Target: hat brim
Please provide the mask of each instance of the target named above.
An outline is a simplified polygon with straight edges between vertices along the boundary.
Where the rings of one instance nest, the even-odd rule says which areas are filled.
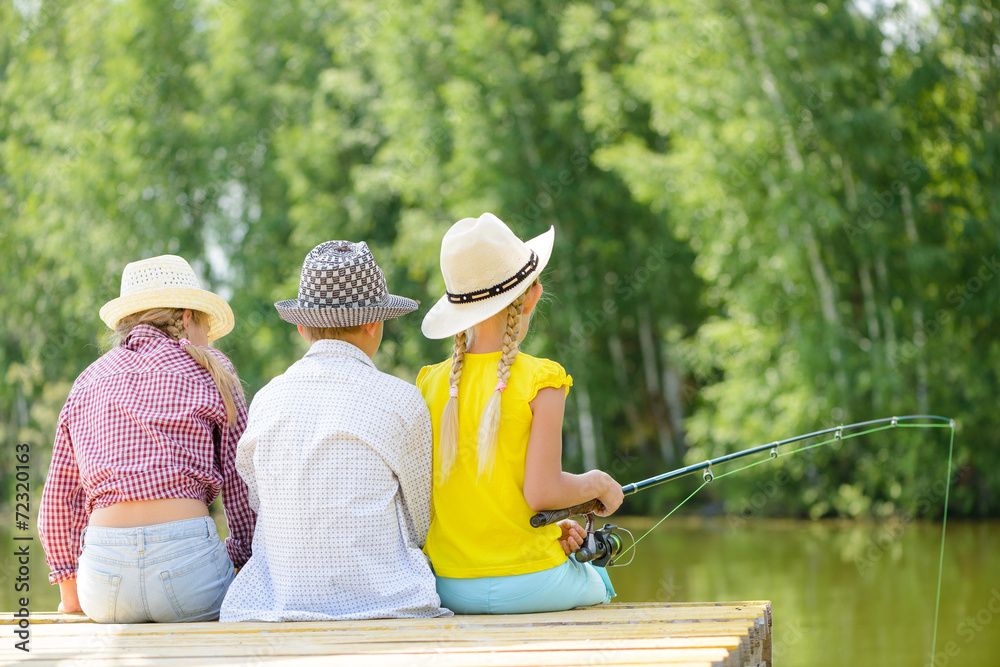
[[[281,301],[274,304],[280,318],[293,324],[320,328],[337,328],[357,326],[396,318],[416,310],[419,304],[416,300],[390,294],[378,304],[372,306],[331,308],[318,308],[296,299]]]
[[[124,317],[147,310],[157,308],[172,308],[196,310],[209,316],[210,324],[207,336],[209,342],[216,340],[232,331],[234,324],[234,317],[231,307],[223,298],[209,291],[194,288],[178,287],[169,287],[143,291],[127,296],[114,299],[105,304],[100,310],[100,316],[107,326],[114,329]]]
[[[421,325],[421,331],[428,339],[442,339],[451,337],[500,312],[518,298],[537,278],[545,267],[551,257],[554,243],[554,227],[550,227],[546,232],[523,243],[537,254],[539,259],[538,264],[534,271],[526,276],[520,285],[524,289],[514,289],[484,300],[465,304],[456,304],[449,301],[447,295],[442,296],[426,314]]]

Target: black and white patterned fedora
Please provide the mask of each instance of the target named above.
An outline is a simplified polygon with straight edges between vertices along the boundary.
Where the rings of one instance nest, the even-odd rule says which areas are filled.
[[[298,298],[275,303],[279,316],[290,323],[320,328],[356,326],[391,319],[413,311],[419,306],[417,301],[388,293],[385,278],[366,243],[334,240],[317,245],[306,257],[301,272]]]

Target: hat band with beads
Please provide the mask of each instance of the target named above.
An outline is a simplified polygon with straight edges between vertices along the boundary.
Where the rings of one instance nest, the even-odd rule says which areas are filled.
[[[449,302],[455,304],[470,303],[485,300],[506,292],[521,284],[537,268],[539,259],[535,252],[531,251],[530,259],[513,277],[501,283],[489,288],[472,292],[457,294],[446,292],[447,297]]]

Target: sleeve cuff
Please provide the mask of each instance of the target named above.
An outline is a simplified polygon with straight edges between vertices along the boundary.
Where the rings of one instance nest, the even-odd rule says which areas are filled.
[[[564,388],[564,397],[568,395],[570,388],[573,384],[573,377],[564,373],[559,374],[555,373],[548,373],[536,378],[531,389],[528,399],[529,402],[533,400],[541,389],[548,388]]]
[[[64,581],[75,580],[77,575],[77,570],[73,569],[62,569],[60,570],[52,571],[48,576],[49,583],[55,585],[64,582]]]
[[[244,548],[244,541],[228,537],[225,541],[225,545],[228,554],[235,568],[242,568],[250,557],[250,549]]]

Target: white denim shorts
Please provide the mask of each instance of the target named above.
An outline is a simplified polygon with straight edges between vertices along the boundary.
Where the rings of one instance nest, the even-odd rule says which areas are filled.
[[[210,516],[136,528],[87,527],[82,538],[83,550],[79,560],[77,579],[78,596],[83,611],[94,621],[104,623],[183,622],[216,620],[227,590],[234,578],[234,568]]]

